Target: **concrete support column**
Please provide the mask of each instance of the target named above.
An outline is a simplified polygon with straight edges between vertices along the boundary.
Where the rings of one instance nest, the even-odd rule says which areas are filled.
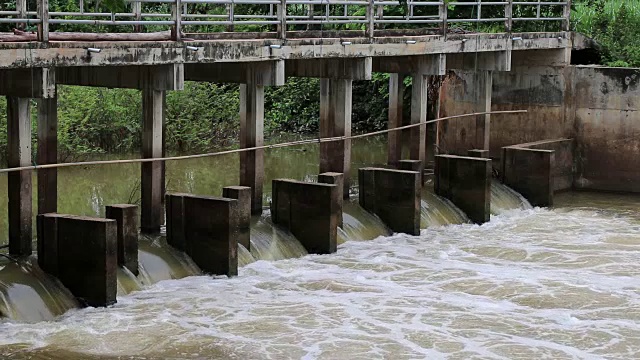
[[[388,120],[388,130],[402,126],[403,113],[404,83],[404,75],[396,73],[391,73],[389,81],[389,97]],[[394,131],[388,133],[388,164],[396,168],[402,157],[402,131]]]
[[[30,255],[32,251],[32,183],[30,170],[21,171],[8,173],[8,209],[9,231],[9,250],[11,255],[17,256]],[[22,98],[7,96],[7,126],[8,148],[7,158],[9,167],[31,166],[31,133],[30,102],[29,98]]]
[[[491,103],[492,91],[492,71],[481,71],[476,73],[475,79],[477,112],[486,112],[491,111],[492,101]],[[490,114],[480,115],[476,117],[476,135],[475,148],[481,150],[489,150],[490,138]]]
[[[117,204],[115,205],[106,206],[105,213],[106,218],[116,220],[117,230],[117,262],[119,266],[126,268],[138,277],[139,272],[138,249],[139,249],[138,240],[138,231],[137,226],[138,206],[129,204]]]
[[[258,147],[264,145],[264,86],[251,83],[249,84],[240,84],[240,148],[246,148]],[[254,215],[262,213],[262,201],[264,174],[264,151],[260,149],[240,153],[240,185],[250,187],[251,189],[251,211]]]
[[[159,231],[161,226],[164,222],[163,215],[164,213],[162,204],[163,200],[164,162],[147,162],[141,164],[141,231],[148,233],[154,233]],[[166,100],[166,92],[158,90],[144,89],[142,92],[143,119],[142,134],[142,158],[157,158],[162,157],[164,144],[163,132]]]
[[[37,164],[41,165],[57,163],[57,125],[58,121],[57,116],[57,95],[52,98],[46,98],[38,99],[38,127],[37,131],[38,141]],[[51,213],[57,212],[57,168],[50,169],[42,169],[37,172],[38,196],[38,214]]]
[[[439,118],[440,96],[441,85],[438,74],[427,77],[428,80],[426,88],[428,100],[427,120],[433,120]],[[425,144],[426,148],[425,160],[426,158],[425,168],[431,168],[434,166],[435,156],[438,152],[438,127],[439,123],[426,124]],[[437,86],[436,90],[431,93],[431,86]]]
[[[413,74],[411,105],[411,124],[417,124],[426,121],[427,115],[427,84],[425,76],[420,74]],[[410,156],[411,160],[420,160],[424,168],[426,160],[426,125],[411,127],[410,146]]]
[[[320,138],[326,138],[346,136],[351,136],[352,98],[352,79],[330,79],[322,78],[320,85]],[[331,172],[335,172],[344,174],[343,183],[343,197],[348,199],[350,184],[351,139],[320,143],[320,173]]]

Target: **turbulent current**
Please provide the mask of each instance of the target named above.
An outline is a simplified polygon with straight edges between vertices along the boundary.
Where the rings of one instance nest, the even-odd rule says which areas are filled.
[[[256,260],[239,269],[239,276],[231,279],[196,276],[163,281],[119,297],[116,305],[106,309],[74,309],[52,321],[31,324],[5,320],[0,323],[0,353],[3,358],[35,358],[206,359],[213,358],[268,359],[298,358],[311,359],[441,359],[515,359],[583,359],[606,358],[629,359],[640,357],[640,220],[637,213],[637,200],[611,195],[565,194],[556,200],[556,209],[518,209],[502,211],[483,226],[468,224],[429,227],[418,236],[382,235],[370,240],[343,242],[336,254],[279,260]]]

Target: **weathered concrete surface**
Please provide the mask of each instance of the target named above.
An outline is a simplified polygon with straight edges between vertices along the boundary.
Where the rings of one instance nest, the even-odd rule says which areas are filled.
[[[70,215],[54,214],[40,214],[38,218],[39,240],[43,245],[39,250],[39,263],[43,266],[44,270],[54,275],[83,303],[89,306],[107,306],[116,303],[117,283],[117,225],[115,220]]]
[[[321,183],[335,185],[340,189],[344,188],[344,177],[343,173],[329,172],[319,174],[318,179],[318,183]],[[344,196],[338,200],[338,204],[340,215],[338,221],[338,226],[342,227],[343,223],[343,219],[342,212],[344,200]]]
[[[239,233],[237,242],[242,245],[248,250],[250,250],[250,234],[251,212],[251,188],[243,186],[229,186],[223,188],[222,196],[226,198],[235,199],[238,201],[238,221]]]
[[[42,99],[37,100],[38,107],[37,150],[37,164],[52,164],[57,163],[58,147],[57,131],[58,129],[57,104],[57,95],[52,98]],[[38,199],[38,206],[37,210],[39,214],[57,212],[57,168],[50,169],[41,169],[37,171]]]
[[[293,235],[299,240],[309,253],[326,254],[337,252],[337,230],[339,219],[342,215],[340,206],[342,194],[341,189],[337,185],[318,183],[309,183],[285,179],[273,179],[272,184],[273,199],[271,205],[271,218],[274,223],[290,230]]]
[[[237,240],[240,229],[240,213],[237,199],[199,196],[187,194],[167,194],[167,205],[170,210],[167,214],[167,243],[179,249],[185,251],[204,272],[215,275],[237,276],[238,272],[237,253],[238,244]]]
[[[264,145],[264,86],[253,83],[240,85],[240,148],[249,148],[260,147]],[[251,199],[252,214],[262,214],[264,171],[264,149],[257,149],[255,150],[240,152],[240,174],[239,179],[240,185],[250,187],[252,192]]]
[[[577,146],[577,173],[574,187],[580,189],[631,192],[640,192],[640,121],[638,121],[640,105],[640,69],[572,67],[574,81],[573,94],[575,114],[575,123]]]
[[[493,72],[491,110],[528,110],[525,114],[495,114],[491,116],[489,139],[490,158],[499,159],[502,155],[502,147],[516,144],[533,142],[543,139],[570,138],[574,131],[573,117],[564,109],[569,109],[572,101],[569,91],[571,84],[570,73],[561,66],[565,64],[562,51],[557,50],[513,51],[512,72]],[[443,84],[440,108],[440,117],[471,113],[478,109],[476,102],[476,84],[474,84],[474,70],[449,72]],[[438,143],[443,152],[460,155],[466,155],[468,150],[478,148],[475,144],[476,124],[471,117],[441,122]]]
[[[532,149],[514,146],[504,148],[502,181],[506,185],[523,195],[533,206],[540,206],[544,207],[553,205],[554,185],[554,179],[553,172],[555,160],[555,150]]]
[[[501,172],[504,173],[504,149],[509,148],[522,148],[527,149],[550,150],[554,151],[554,161],[551,168],[552,188],[554,192],[559,191],[568,190],[573,187],[575,167],[574,165],[575,143],[574,139],[552,139],[548,140],[544,140],[528,143],[515,145],[503,148],[503,161],[501,167]]]
[[[437,195],[447,198],[451,201],[465,213],[466,213],[470,220],[478,224],[484,223],[490,221],[490,201],[492,172],[490,159],[470,157],[464,157],[452,155],[437,155],[435,161],[435,169],[434,167],[435,178],[434,189]]]
[[[377,56],[407,56],[431,54],[468,53],[499,51],[503,52],[510,48],[514,51],[544,49],[571,48],[572,40],[568,33],[557,32],[555,33],[489,34],[463,34],[449,35],[446,40],[440,35],[424,35],[411,37],[417,44],[406,44],[407,36],[395,36],[381,37],[371,40],[367,38],[338,38],[288,39],[284,45],[280,39],[257,39],[233,40],[227,39],[201,40],[189,42],[190,46],[199,47],[198,52],[185,49],[184,44],[170,41],[144,42],[51,42],[47,44],[39,43],[0,43],[0,68],[19,68],[63,66],[146,65],[185,63],[259,61],[282,59],[341,58],[355,58]],[[101,48],[101,53],[88,53],[86,49],[90,47]],[[521,41],[513,42],[511,37],[522,37]],[[280,49],[270,47],[270,45],[281,45]],[[350,42],[350,45],[343,45],[344,41]]]
[[[424,169],[423,163],[421,161],[417,160],[400,160],[399,162],[398,169],[401,170],[417,172],[420,174],[420,182],[421,186],[424,185],[424,180],[425,180],[423,175]]]
[[[420,234],[420,207],[421,173],[414,171],[395,170],[379,168],[360,168],[358,172],[359,176],[359,203],[366,210],[378,216],[392,231],[416,235]]]
[[[138,251],[138,229],[137,225],[138,213],[138,206],[129,204],[118,204],[114,205],[106,206],[105,217],[116,221],[117,225],[117,261],[119,266],[124,267],[137,276],[139,274]]]

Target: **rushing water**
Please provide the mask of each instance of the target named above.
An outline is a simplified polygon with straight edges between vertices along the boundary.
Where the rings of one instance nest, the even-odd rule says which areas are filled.
[[[354,201],[346,201],[338,253],[330,255],[308,255],[293,236],[271,225],[268,213],[252,220],[251,250],[239,248],[240,276],[232,278],[202,276],[189,258],[165,245],[163,237],[144,237],[140,243],[141,274],[137,277],[121,269],[118,278],[118,303],[106,309],[76,309],[73,299],[59,284],[29,263],[17,264],[7,260],[0,262],[0,275],[11,273],[11,279],[0,283],[0,311],[25,321],[0,320],[0,359],[207,359],[214,358],[263,359],[304,358],[308,359],[519,358],[587,359],[600,358],[640,358],[640,268],[637,259],[640,248],[640,217],[636,197],[602,194],[568,193],[557,196],[555,209],[532,209],[518,194],[497,183],[492,188],[492,219],[482,226],[470,224],[462,213],[427,188],[422,195],[423,230],[420,236],[394,235],[375,217],[365,212]],[[69,212],[98,216],[104,204],[127,201],[130,182],[139,176],[136,166],[124,166],[109,188],[100,176],[111,176],[104,170],[86,169],[98,176],[89,193],[79,177],[75,202],[65,203]],[[233,184],[235,172],[212,159],[169,169],[171,189],[206,194],[219,194],[221,186]],[[268,178],[281,177],[312,179],[317,171],[317,153],[311,148],[287,157],[288,165],[269,156]],[[379,143],[353,146],[357,164],[368,165],[384,162]],[[43,317],[50,321],[29,323]]]

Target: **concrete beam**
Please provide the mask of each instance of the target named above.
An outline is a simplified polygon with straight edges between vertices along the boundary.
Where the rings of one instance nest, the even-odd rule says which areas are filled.
[[[292,59],[286,61],[286,73],[287,77],[301,77],[324,78],[340,79],[361,80],[371,80],[372,76],[372,57],[361,57],[359,58],[342,58],[320,59]]]
[[[182,90],[184,87],[184,68],[183,64],[165,64],[167,65],[143,66],[114,66],[110,67],[102,66],[87,66],[61,67],[56,69],[56,80],[57,84],[114,88],[125,88],[153,90],[159,91],[176,90]]]
[[[9,251],[11,255],[20,256],[27,256],[32,254],[32,170],[26,170],[8,173],[8,212],[9,234]],[[30,100],[27,98],[7,97],[7,167],[31,166],[31,133]]]
[[[347,136],[351,136],[352,96],[352,80],[342,79],[322,79],[320,85],[320,138],[327,138]],[[343,181],[343,197],[348,199],[350,187],[351,143],[350,139],[320,143],[320,173],[331,172],[335,172],[344,174]]]
[[[499,71],[511,71],[512,61],[511,50],[505,50],[503,51],[493,51],[473,53],[463,53],[449,54],[447,57],[447,69],[458,70],[476,70]]]
[[[46,68],[36,68],[26,69],[22,69],[0,70],[0,95],[13,96],[23,98],[51,98],[55,97],[56,91],[56,73],[54,69]]]
[[[250,84],[240,84],[240,147],[244,148],[261,147],[264,143],[264,85]],[[264,150],[260,149],[240,153],[240,185],[252,188],[251,201],[252,214],[262,214],[262,204],[264,173]]]
[[[432,55],[402,56],[386,57],[374,57],[373,60],[372,68],[374,72],[393,73],[408,73],[426,75],[445,75],[447,67],[447,54],[434,54]]]
[[[252,83],[263,86],[277,86],[284,85],[285,81],[285,60],[276,60],[274,61],[244,62],[232,63],[205,63],[185,64],[185,80],[224,83]]]

